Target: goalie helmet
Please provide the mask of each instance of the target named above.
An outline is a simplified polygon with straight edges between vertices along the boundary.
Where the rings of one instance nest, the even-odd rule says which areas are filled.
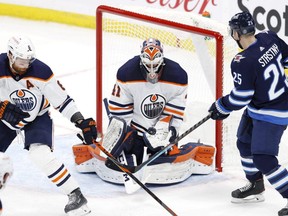
[[[10,67],[15,70],[16,73],[21,73],[25,72],[30,65],[35,59],[35,49],[30,39],[24,36],[14,36],[9,39],[8,44],[8,48],[7,53],[9,60]]]
[[[233,33],[233,30],[237,32],[240,35],[245,35],[249,34],[253,35],[255,32],[255,22],[252,16],[249,12],[245,11],[244,12],[238,13],[233,16],[229,22],[229,24],[231,32],[231,37]]]
[[[161,43],[158,39],[150,38],[149,38],[142,43],[141,50],[140,59],[141,57],[140,66],[141,70],[146,80],[151,83],[157,83],[161,75],[164,64],[164,62],[163,47]]]
[[[2,152],[0,152],[0,189],[3,189],[5,186],[9,178],[10,178],[13,173],[13,165],[11,160],[9,156]]]

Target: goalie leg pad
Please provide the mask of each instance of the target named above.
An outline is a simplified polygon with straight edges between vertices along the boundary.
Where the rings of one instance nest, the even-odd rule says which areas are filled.
[[[79,145],[75,145],[72,147],[72,151],[73,151],[76,170],[81,173],[86,173],[93,172],[95,171],[94,167],[96,158],[94,157],[93,156],[91,152],[96,153],[95,151],[95,147],[96,148],[94,144],[90,145],[86,145],[80,144]],[[100,155],[97,157],[101,158]]]
[[[90,153],[88,148],[91,146],[87,145],[79,144],[81,145],[74,145],[72,148],[72,149],[75,159],[74,159],[76,164],[78,165],[89,160],[93,157]]]
[[[185,180],[193,174],[210,174],[214,170],[213,165],[213,160],[215,149],[213,146],[205,145],[201,143],[187,143],[179,148],[174,149],[166,155],[162,155],[148,165],[146,171],[151,174],[151,175],[147,181],[147,183],[158,184],[164,184],[177,183]]]
[[[150,164],[169,163],[176,163],[185,161],[189,159],[192,159],[199,162],[209,166],[212,165],[215,151],[214,147],[209,145],[205,145],[201,143],[193,143],[191,142],[181,146],[179,149],[173,150],[167,155],[163,155],[159,157]]]
[[[211,166],[213,162],[213,157],[215,153],[215,148],[211,146],[205,145],[201,145],[203,146],[198,146],[194,149],[192,150],[197,151],[195,154],[194,160],[206,165]]]
[[[122,144],[123,141],[127,133],[127,125],[124,119],[122,119],[114,116],[110,118],[110,122],[102,142],[103,147],[115,157],[118,157],[122,151],[124,147]]]
[[[127,158],[130,158],[132,154],[136,156],[136,162],[138,166],[142,162],[144,150],[144,144],[145,146],[143,139],[137,135],[137,131],[133,130],[134,129],[129,129],[130,127],[127,129],[131,131],[128,131],[122,143],[121,142],[121,147],[117,149],[117,154],[112,156],[116,157],[114,158],[118,158],[123,150],[125,154]],[[106,164],[106,166],[112,169],[119,171],[119,169],[111,160],[107,159]],[[119,150],[122,150],[122,151],[118,153]],[[130,165],[129,162],[128,165]]]

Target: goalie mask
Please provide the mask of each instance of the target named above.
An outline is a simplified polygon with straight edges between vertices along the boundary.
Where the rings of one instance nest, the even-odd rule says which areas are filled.
[[[158,39],[150,38],[146,40],[142,43],[141,50],[140,59],[141,57],[140,66],[141,70],[146,80],[147,81],[151,83],[157,83],[161,76],[164,64],[163,48],[161,43]]]
[[[14,73],[19,74],[21,75],[25,73],[31,64],[35,59],[35,50],[33,45],[30,39],[26,37],[22,36],[15,36],[10,38],[8,42],[8,46],[7,55],[9,59],[9,63],[10,67]]]

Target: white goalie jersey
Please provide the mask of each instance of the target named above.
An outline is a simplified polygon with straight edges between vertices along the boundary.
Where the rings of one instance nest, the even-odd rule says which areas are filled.
[[[171,125],[175,127],[177,131],[182,123],[186,105],[188,82],[187,73],[179,64],[164,57],[164,63],[165,63],[160,80],[154,84],[146,81],[139,67],[140,61],[140,56],[136,56],[127,62],[121,67],[119,69],[117,73],[117,80],[113,90],[112,95],[109,101],[109,109],[111,114],[125,119],[128,124],[137,129],[140,135],[147,131],[148,128],[154,126],[162,116],[173,115],[173,121]]]

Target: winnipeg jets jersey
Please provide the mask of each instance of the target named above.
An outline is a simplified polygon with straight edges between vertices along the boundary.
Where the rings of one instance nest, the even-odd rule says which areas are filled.
[[[284,68],[288,62],[288,45],[273,32],[269,31],[265,31],[255,35],[257,40],[246,49],[235,56],[231,63],[231,71],[234,82],[234,88],[229,95],[225,96],[222,100],[225,107],[229,110],[237,110],[247,105],[248,113],[252,118],[265,121],[276,124],[283,125],[288,125],[288,83],[285,75]]]
[[[7,100],[16,105],[24,111],[29,113],[30,117],[23,119],[25,120],[14,127],[3,120],[4,123],[12,129],[20,129],[30,122],[31,122],[38,116],[42,115],[48,111],[50,104],[70,120],[72,115],[78,110],[72,98],[68,96],[63,86],[56,80],[52,71],[46,64],[37,59],[32,63],[24,75],[16,75],[11,72],[9,66],[9,61],[6,53],[2,53],[0,56],[0,101]]]
[[[184,112],[186,104],[188,80],[186,71],[177,63],[164,57],[164,63],[165,63],[160,80],[154,84],[146,81],[140,69],[140,56],[136,56],[129,60],[121,67],[119,69],[117,73],[117,80],[112,93],[109,103],[109,108],[112,115],[118,116],[123,118],[134,127],[138,131],[140,135],[150,127],[155,126],[159,119],[167,115],[173,115],[174,117],[171,125],[175,127],[178,130],[183,120]]]

